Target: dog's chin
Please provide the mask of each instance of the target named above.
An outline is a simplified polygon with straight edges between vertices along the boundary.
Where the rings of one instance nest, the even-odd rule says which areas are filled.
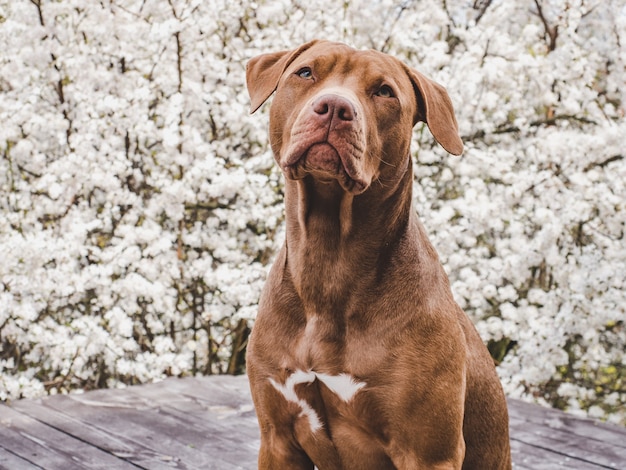
[[[289,160],[295,160],[294,163],[283,166],[283,170],[287,178],[293,180],[298,180],[310,176],[319,182],[328,184],[337,183],[342,187],[344,191],[349,192],[355,195],[360,194],[368,188],[369,184],[362,178],[350,176],[339,154],[335,148],[329,144],[325,143],[319,143],[311,146],[307,151],[297,158],[292,158]]]

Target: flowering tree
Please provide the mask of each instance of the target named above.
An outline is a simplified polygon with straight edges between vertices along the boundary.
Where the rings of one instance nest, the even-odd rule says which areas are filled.
[[[242,372],[245,343],[267,267],[283,237],[281,182],[267,144],[266,115],[250,117],[244,83],[245,62],[257,53],[293,47],[316,36],[392,53],[446,86],[454,102],[466,150],[461,158],[451,157],[435,145],[425,126],[415,128],[415,203],[450,275],[457,300],[473,319],[493,355],[507,393],[626,423],[625,347],[626,201],[624,147],[626,123],[621,92],[626,86],[626,6],[624,0],[527,0],[519,2],[440,0],[396,0],[332,2],[157,0],[109,0],[97,3],[74,0],[4,0],[0,2],[0,202],[0,399],[144,382],[170,375]]]

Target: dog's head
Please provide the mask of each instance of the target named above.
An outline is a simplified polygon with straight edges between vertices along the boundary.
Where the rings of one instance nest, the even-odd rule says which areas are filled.
[[[247,66],[247,85],[251,100],[251,112],[255,111],[276,91],[270,112],[270,141],[276,159],[287,179],[300,179],[310,175],[321,181],[336,181],[347,191],[357,195],[368,189],[373,181],[378,180],[383,183],[397,179],[408,167],[412,127],[419,121],[425,121],[436,140],[450,153],[460,155],[463,149],[451,101],[444,88],[389,55],[370,50],[366,51],[356,50],[344,44],[315,40],[293,50],[260,55],[250,60]]]

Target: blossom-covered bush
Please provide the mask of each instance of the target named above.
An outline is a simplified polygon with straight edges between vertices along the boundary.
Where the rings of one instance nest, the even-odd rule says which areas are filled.
[[[626,124],[622,92],[626,87],[626,7],[623,0],[526,0],[519,2],[412,0],[290,2],[283,0],[112,0],[100,3],[71,0],[15,0],[0,2],[0,228],[0,400],[143,382],[167,376],[242,372],[245,344],[267,268],[283,236],[282,182],[267,145],[267,106],[252,118],[244,84],[246,60],[261,52],[290,48],[317,36],[392,53],[448,87],[467,149],[461,158],[449,156],[435,144],[425,125],[415,127],[415,203],[450,276],[456,298],[472,318],[493,355],[508,394],[626,424],[626,244],[623,237],[626,220]]]

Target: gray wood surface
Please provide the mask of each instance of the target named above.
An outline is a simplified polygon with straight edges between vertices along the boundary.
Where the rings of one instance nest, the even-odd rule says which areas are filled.
[[[48,397],[37,400],[20,400],[8,406],[0,404],[0,469],[14,470],[29,469],[192,469],[214,469],[218,470],[255,469],[259,438],[257,423],[245,377],[213,376],[181,379],[169,379],[159,383],[118,390],[100,390],[82,394]],[[561,469],[575,470],[626,469],[626,428],[603,424],[515,400],[509,400],[514,469],[542,470]]]

